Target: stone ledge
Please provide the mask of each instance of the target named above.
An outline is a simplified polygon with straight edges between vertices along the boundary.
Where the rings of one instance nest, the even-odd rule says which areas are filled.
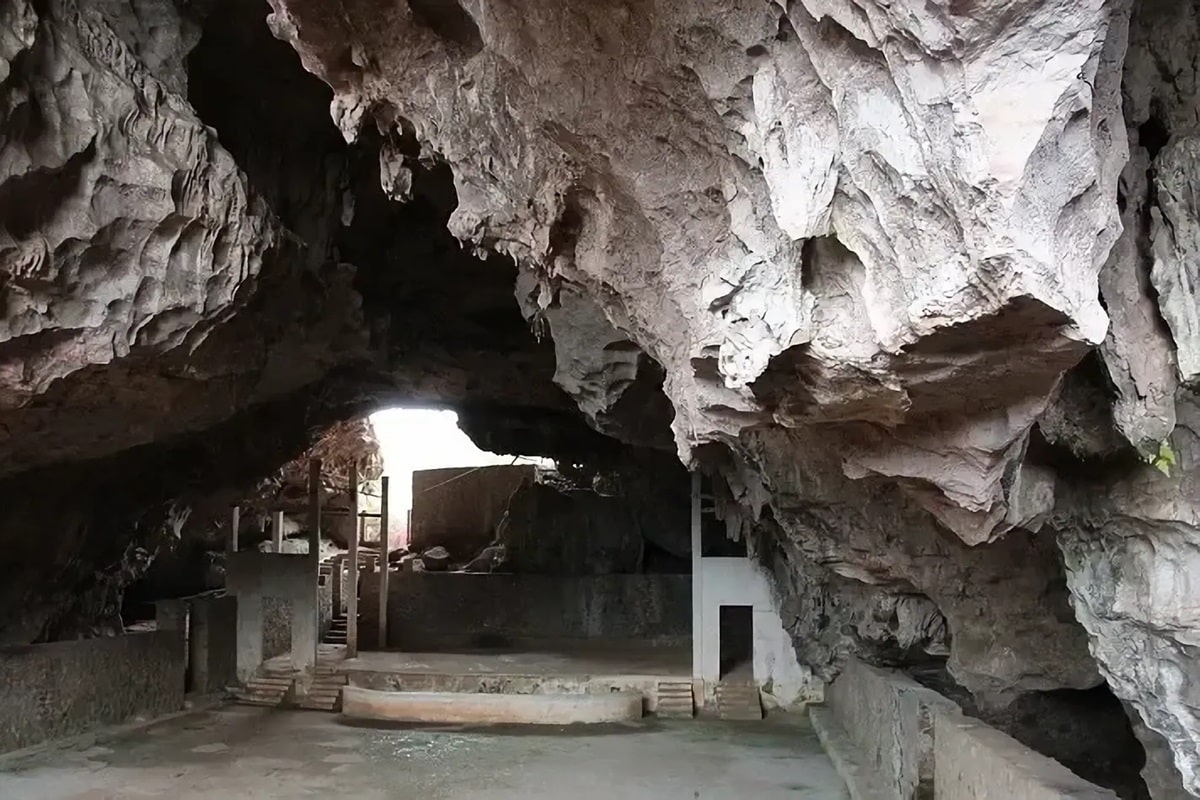
[[[643,715],[643,696],[629,691],[601,695],[572,694],[549,695],[478,694],[449,692],[393,692],[347,687],[343,692],[342,715],[351,718],[383,721],[420,723],[561,725],[608,723],[640,720]]]
[[[938,800],[986,800],[990,798],[1020,798],[1024,800],[1117,800],[1117,795],[1080,778],[1056,761],[1033,751],[1007,735],[978,720],[955,714],[942,714],[935,719],[935,783]]]
[[[875,770],[864,763],[857,748],[832,711],[826,707],[814,706],[809,708],[809,715],[815,732],[838,773],[847,786],[851,800],[890,800],[890,796],[885,790]]]

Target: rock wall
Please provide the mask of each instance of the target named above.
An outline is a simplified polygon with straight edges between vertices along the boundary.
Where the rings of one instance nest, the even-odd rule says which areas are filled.
[[[495,539],[497,529],[513,494],[535,481],[537,470],[531,465],[422,470],[412,472],[412,504],[409,532],[409,548],[415,552],[423,552],[435,546],[445,547],[453,558],[460,561],[468,561]]]

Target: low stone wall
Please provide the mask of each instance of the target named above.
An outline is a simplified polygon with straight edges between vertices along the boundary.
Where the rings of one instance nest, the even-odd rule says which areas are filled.
[[[414,651],[555,639],[646,639],[676,642],[688,640],[691,622],[691,576],[642,574],[563,577],[532,575],[392,572],[389,580],[388,647]],[[366,576],[362,592],[360,624],[364,647],[371,647],[377,626],[378,576]]]
[[[82,640],[0,649],[0,752],[23,748],[49,740],[83,733],[101,726],[116,724],[138,717],[154,717],[182,709],[184,698],[185,649],[180,631],[170,630],[131,634],[112,638]]]
[[[966,717],[954,702],[900,673],[851,662],[826,691],[825,703],[810,710],[813,724],[855,800],[975,800],[1019,798],[1033,800],[1115,800],[1116,794],[1084,781],[1053,760],[1039,754],[983,722]]]
[[[1117,794],[1081,779],[1057,762],[1034,752],[1010,737],[978,720],[959,715],[945,714],[936,718],[935,786],[937,800],[987,800],[991,798],[1019,798],[1026,800],[1116,800]]]

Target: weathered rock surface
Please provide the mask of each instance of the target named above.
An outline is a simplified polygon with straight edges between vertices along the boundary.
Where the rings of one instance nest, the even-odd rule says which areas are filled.
[[[1178,462],[1171,477],[1147,465],[1136,466],[1098,486],[1081,487],[1075,514],[1059,536],[1077,617],[1090,634],[1092,651],[1113,690],[1135,708],[1146,728],[1167,741],[1186,789],[1200,795],[1200,614],[1194,601],[1200,591],[1200,403],[1193,395],[1182,394],[1177,409],[1178,425],[1169,442]]]
[[[103,618],[136,553],[180,532],[201,498],[243,490],[299,454],[328,426],[393,400],[452,405],[475,440],[492,449],[547,454],[601,476],[638,448],[665,448],[715,475],[730,534],[756,537],[758,557],[770,562],[798,651],[829,675],[848,652],[893,662],[944,656],[955,679],[993,706],[1029,691],[1109,685],[1170,748],[1184,788],[1200,797],[1195,660],[1200,623],[1187,599],[1199,570],[1194,383],[1200,376],[1197,253],[1200,242],[1197,0],[999,0],[921,3],[845,0],[563,3],[271,0],[271,9],[248,1],[12,0],[0,8],[0,525],[0,643],[67,635],[73,617]],[[656,545],[674,555],[687,547],[673,534]]]
[[[445,547],[437,546],[430,549],[421,554],[420,559],[423,565],[423,571],[446,571],[450,566],[450,555]]]
[[[831,422],[844,426],[843,469],[912,480],[918,498],[970,543],[984,542],[1023,519],[1007,520],[1012,490],[1004,475],[1020,460],[1029,429],[1061,374],[1106,332],[1096,279],[1119,232],[1115,182],[1128,149],[1120,130],[1120,64],[1127,18],[1117,2],[1030,4],[987,23],[954,9],[896,14],[875,3],[711,3],[566,6],[548,0],[517,9],[487,2],[430,15],[420,7],[357,1],[336,16],[312,0],[274,0],[273,26],[335,90],[334,116],[349,139],[369,125],[406,126],[453,168],[460,202],[449,224],[455,234],[511,255],[540,287],[536,303],[553,328],[588,293],[610,322],[665,367],[680,453],[771,420],[788,428]],[[586,381],[560,357],[560,381],[594,416],[628,378],[629,361],[611,358]]]

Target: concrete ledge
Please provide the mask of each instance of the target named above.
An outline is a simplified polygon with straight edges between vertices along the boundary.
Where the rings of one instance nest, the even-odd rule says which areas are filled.
[[[957,705],[939,693],[921,685],[902,673],[850,662],[826,693],[826,705],[809,709],[816,732],[854,800],[1116,800],[1117,795],[1081,779],[1054,760],[1041,755],[981,721],[965,716]]]
[[[877,770],[866,763],[848,734],[829,708],[814,706],[809,709],[810,719],[820,741],[838,773],[846,784],[851,800],[888,800],[892,796],[885,790]]]
[[[1020,798],[1024,800],[1117,800],[1117,794],[1083,780],[1055,761],[1031,750],[1005,734],[977,720],[954,714],[941,714],[935,721],[935,783],[937,800],[986,800],[990,798]]]
[[[643,696],[629,691],[602,695],[520,695],[425,692],[393,692],[345,687],[342,698],[342,715],[349,718],[418,723],[565,725],[622,722],[641,719],[643,714]]]
[[[849,770],[842,777],[849,784],[856,782],[864,785],[860,798],[882,797],[891,800],[908,800],[931,796],[934,779],[934,718],[941,713],[960,713],[959,707],[944,696],[919,684],[902,673],[877,668],[857,662],[849,662],[837,680],[826,690],[825,707],[814,716],[814,725],[824,713],[827,730],[833,721],[845,736],[846,745],[857,754],[858,775]],[[880,790],[882,794],[869,794],[862,776],[871,773],[870,791]]]

